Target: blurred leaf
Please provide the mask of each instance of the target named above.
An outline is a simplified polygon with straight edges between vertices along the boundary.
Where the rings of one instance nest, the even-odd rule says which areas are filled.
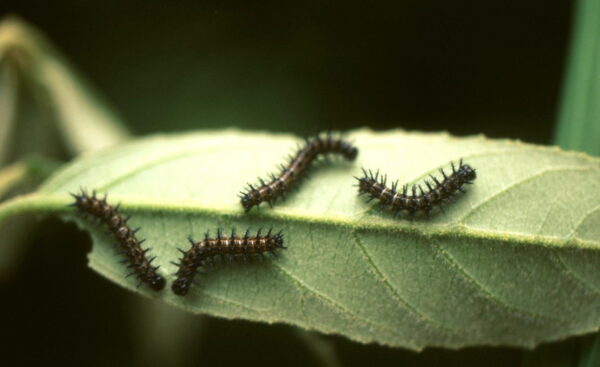
[[[576,12],[575,23],[568,63],[565,85],[562,91],[562,102],[555,142],[563,148],[583,151],[593,155],[600,155],[600,104],[596,101],[600,100],[600,2],[596,0],[579,0]]]
[[[361,150],[355,164],[340,161],[318,170],[285,203],[244,214],[236,195],[247,182],[272,170],[298,141],[288,136],[244,133],[232,130],[149,138],[77,160],[50,179],[38,192],[14,200],[0,207],[0,219],[23,212],[60,212],[73,219],[68,192],[76,192],[82,186],[110,193],[109,202],[123,202],[123,212],[133,215],[130,225],[143,227],[139,235],[146,237],[163,275],[171,280],[176,267],[170,263],[179,257],[177,248],[187,248],[186,236],[198,238],[208,229],[273,227],[284,231],[288,248],[279,259],[266,263],[225,267],[199,278],[198,284],[187,297],[177,297],[168,289],[156,294],[123,275],[127,274],[103,229],[78,220],[92,234],[94,245],[89,266],[113,281],[129,289],[165,301],[192,312],[267,322],[284,322],[320,332],[341,334],[360,342],[374,342],[418,350],[427,346],[462,347],[474,345],[504,345],[532,347],[542,342],[595,331],[600,325],[600,242],[600,160],[581,154],[515,142],[474,137],[458,139],[444,134],[357,131],[349,135]],[[403,182],[417,182],[462,157],[478,171],[477,182],[444,213],[412,221],[379,213],[357,196],[352,176],[360,174],[360,167],[378,168]]]
[[[7,192],[20,182],[22,182],[27,176],[27,165],[23,162],[19,162],[11,165],[0,170],[0,199],[2,199]]]
[[[175,366],[182,367],[194,365],[192,358],[203,345],[197,341],[204,337],[210,337],[205,335],[206,323],[206,318],[191,314],[157,301],[151,302],[140,299],[140,301],[132,303],[129,309],[130,319],[133,324],[131,328],[137,334],[133,337],[136,341],[135,346],[136,365],[145,366]]]
[[[75,154],[101,149],[126,140],[130,136],[119,120],[91,90],[82,79],[54,49],[46,39],[34,29],[16,17],[8,17],[0,21],[0,82],[5,89],[0,93],[0,106],[6,105],[11,108],[0,113],[0,129],[9,131],[8,127],[15,122],[14,109],[17,83],[14,78],[15,71],[37,97],[39,104],[44,104],[49,108],[47,112],[52,114],[65,143],[71,152]],[[11,135],[7,133],[1,139],[9,139]]]
[[[28,247],[24,246],[25,239],[37,230],[38,226],[34,219],[34,215],[25,215],[10,218],[6,221],[2,223],[0,234],[0,282],[8,282],[11,278],[18,269],[20,264],[27,252]]]
[[[42,180],[46,178],[60,166],[58,162],[41,157],[36,156],[33,156],[0,169],[0,200],[11,195],[15,195],[33,190]],[[4,223],[0,230],[0,281],[7,279],[17,267],[25,251],[22,240],[32,233],[36,227],[32,222],[32,216],[10,218],[8,223]]]
[[[532,351],[523,351],[523,355],[521,367],[572,367],[577,366],[577,361],[579,352],[578,343],[580,338],[569,338],[569,339],[556,343],[543,344]]]
[[[37,156],[30,156],[30,157],[0,169],[0,200],[3,199],[6,194],[17,185],[23,186],[27,180],[40,182],[41,180],[46,178],[58,168],[61,164],[56,161]]]
[[[335,347],[332,342],[321,335],[314,332],[308,331],[298,328],[294,328],[295,333],[304,343],[308,349],[313,355],[321,367],[337,367],[342,365],[336,352]]]
[[[585,339],[582,345],[582,351],[577,367],[598,367],[600,364],[600,334],[596,334],[588,337]]]
[[[9,144],[9,138],[11,135],[11,131],[14,127],[15,119],[17,89],[18,85],[16,76],[13,70],[6,66],[6,61],[3,61],[0,53],[0,167],[7,159]]]

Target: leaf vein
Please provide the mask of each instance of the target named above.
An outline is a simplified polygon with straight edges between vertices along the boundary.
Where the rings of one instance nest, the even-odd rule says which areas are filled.
[[[596,287],[580,277],[573,271],[571,267],[564,262],[559,254],[555,252],[551,252],[551,256],[552,260],[559,269],[562,272],[568,277],[572,279],[583,287],[588,290],[592,293],[596,295],[600,295],[600,290],[596,288]]]
[[[566,320],[558,319],[528,311],[508,304],[500,299],[476,280],[475,277],[471,276],[462,265],[457,262],[447,251],[433,241],[431,241],[431,245],[440,256],[444,259],[448,266],[461,275],[465,280],[473,285],[479,291],[481,295],[491,303],[496,305],[510,312],[522,315],[523,317],[540,320],[545,322],[566,323]]]
[[[448,327],[434,320],[419,312],[415,307],[411,305],[402,297],[400,295],[397,289],[391,284],[387,278],[375,263],[372,257],[368,252],[358,237],[357,233],[353,229],[352,234],[358,247],[360,248],[373,271],[373,274],[379,278],[387,289],[390,291],[394,299],[410,314],[417,320],[429,325],[435,329],[444,333],[456,336],[462,336],[460,331]]]
[[[475,214],[482,207],[489,203],[493,200],[505,194],[510,190],[528,182],[541,177],[548,173],[554,172],[569,171],[584,171],[589,170],[589,167],[579,167],[575,168],[571,167],[560,167],[558,168],[544,169],[537,173],[533,175],[528,176],[511,184],[507,186],[501,190],[488,197],[484,200],[479,203],[472,208],[462,217],[457,219],[455,222],[464,224],[465,220]]]
[[[274,267],[282,274],[293,282],[300,290],[315,295],[313,296],[332,308],[337,309],[339,313],[353,321],[361,323],[368,327],[383,330],[397,337],[401,337],[395,330],[387,328],[355,314],[345,307],[312,288],[291,274],[278,264]]]

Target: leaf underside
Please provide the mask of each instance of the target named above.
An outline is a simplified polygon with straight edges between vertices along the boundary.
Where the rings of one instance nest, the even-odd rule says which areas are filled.
[[[426,134],[397,131],[376,133],[361,129],[347,135],[360,148],[356,163],[334,158],[317,166],[295,191],[271,208],[265,206],[244,214],[236,194],[248,183],[270,174],[301,141],[295,137],[228,130],[146,138],[99,154],[83,157],[59,172],[29,199],[31,207],[64,213],[67,219],[76,218],[67,206],[70,193],[84,187],[109,194],[109,203],[122,202],[122,212],[131,216],[132,227],[142,227],[138,237],[146,238],[162,274],[172,283],[179,248],[187,249],[187,235],[199,239],[206,230],[275,228],[284,230],[287,249],[276,260],[220,266],[197,278],[198,283],[185,298],[176,296],[168,288],[156,294],[125,275],[127,271],[102,228],[77,220],[93,236],[94,246],[90,256],[90,267],[120,285],[196,313],[269,322],[283,322],[327,333],[341,334],[358,341],[420,349],[433,345],[454,348],[476,345],[506,345],[526,347],[597,330],[600,324],[600,160],[581,154],[503,140],[489,140],[482,137],[455,138],[445,134]],[[477,170],[478,178],[465,194],[428,218],[419,216],[412,220],[403,215],[397,218],[358,197],[353,176],[359,176],[361,167],[380,170],[403,183],[418,183],[460,158]]]

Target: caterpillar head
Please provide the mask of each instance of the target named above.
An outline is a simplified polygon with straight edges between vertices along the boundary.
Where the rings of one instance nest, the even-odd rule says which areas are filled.
[[[153,274],[148,280],[148,283],[151,288],[155,291],[159,291],[163,289],[165,285],[165,279],[161,276],[157,274]]]
[[[187,294],[189,290],[191,283],[190,279],[186,277],[180,277],[173,282],[172,286],[172,290],[176,295],[183,296]]]
[[[460,166],[459,173],[463,178],[466,182],[470,182],[474,181],[477,177],[476,172],[477,171],[468,165],[465,164]]]

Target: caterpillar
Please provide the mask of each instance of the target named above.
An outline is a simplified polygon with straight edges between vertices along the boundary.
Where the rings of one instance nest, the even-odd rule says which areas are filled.
[[[387,176],[383,175],[380,176],[378,171],[374,174],[369,169],[368,173],[363,167],[363,177],[355,177],[358,181],[358,187],[359,195],[366,194],[370,197],[368,201],[375,199],[379,200],[381,206],[390,208],[394,213],[394,217],[398,215],[402,210],[406,210],[412,218],[416,212],[421,211],[428,215],[434,207],[439,207],[443,210],[441,205],[459,192],[465,193],[463,186],[466,184],[472,184],[477,177],[476,170],[465,164],[461,158],[457,168],[451,162],[452,173],[448,176],[443,169],[439,170],[443,177],[441,183],[435,176],[429,175],[434,184],[426,180],[427,191],[425,192],[421,185],[413,185],[409,193],[408,185],[403,186],[401,192],[398,190],[398,181],[394,182],[391,188],[386,187]]]
[[[159,291],[165,287],[165,279],[157,273],[158,266],[153,266],[152,263],[156,257],[147,258],[147,253],[150,249],[149,248],[143,249],[141,245],[145,241],[136,239],[136,234],[140,228],[132,229],[127,224],[129,218],[124,218],[119,212],[119,205],[114,207],[108,204],[106,195],[101,199],[96,197],[95,190],[92,195],[88,195],[85,189],[81,189],[81,194],[71,194],[76,201],[70,205],[77,208],[79,212],[97,219],[103,224],[108,227],[109,231],[113,235],[125,258],[122,262],[127,264],[131,271],[127,276],[135,275],[140,282],[146,283],[149,287],[155,291]]]
[[[350,143],[340,138],[334,138],[329,132],[324,138],[319,135],[311,139],[306,139],[304,146],[299,149],[294,156],[291,157],[287,165],[280,165],[280,171],[278,175],[270,174],[269,179],[267,184],[262,178],[258,179],[260,185],[256,187],[249,183],[246,192],[240,192],[241,203],[246,213],[255,206],[259,206],[263,202],[268,202],[270,206],[279,198],[284,196],[304,175],[311,164],[318,156],[332,153],[342,155],[346,160],[353,161],[356,157],[359,151]]]
[[[230,236],[224,236],[219,228],[216,238],[210,238],[209,232],[206,232],[204,240],[196,242],[190,237],[188,239],[191,245],[190,249],[186,251],[178,249],[183,255],[179,262],[173,264],[178,266],[178,270],[175,274],[177,278],[172,285],[172,291],[177,295],[183,296],[187,294],[199,267],[204,267],[219,257],[222,259],[226,256],[231,263],[235,257],[242,257],[245,264],[249,256],[258,256],[261,261],[263,254],[267,252],[276,257],[275,249],[286,249],[283,244],[283,235],[281,231],[273,235],[271,228],[263,237],[260,228],[255,236],[251,236],[248,229],[242,237],[237,235],[233,229]]]

